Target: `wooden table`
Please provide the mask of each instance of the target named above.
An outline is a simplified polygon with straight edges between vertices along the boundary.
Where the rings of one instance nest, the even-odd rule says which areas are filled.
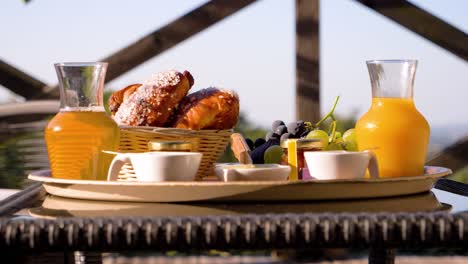
[[[46,196],[40,184],[33,184],[27,189],[20,192],[12,191],[1,191],[0,195],[11,195],[0,203],[0,254],[6,254],[12,258],[38,254],[58,254],[62,256],[77,256],[81,258],[94,252],[116,252],[125,251],[166,252],[171,250],[197,252],[213,249],[235,251],[296,250],[293,252],[314,252],[319,249],[347,248],[353,250],[369,250],[369,263],[392,263],[395,256],[395,249],[403,250],[428,249],[464,250],[468,245],[468,214],[462,212],[468,209],[468,198],[441,191],[433,191],[442,202],[452,203],[451,211],[442,210],[421,212],[318,212],[288,213],[288,204],[284,204],[284,211],[267,214],[240,210],[233,214],[207,215],[192,216],[188,215],[169,216],[138,216],[112,215],[90,217],[85,214],[78,217],[69,214],[73,209],[53,219],[39,219],[27,215],[27,208],[40,206]],[[243,204],[194,204],[200,207],[242,208]],[[263,208],[268,208],[269,204],[262,204]]]

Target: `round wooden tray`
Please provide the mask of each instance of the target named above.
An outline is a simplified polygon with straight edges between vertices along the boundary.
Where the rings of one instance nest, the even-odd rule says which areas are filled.
[[[50,171],[38,171],[31,174],[28,178],[34,181],[43,182],[45,190],[49,193],[56,196],[80,199],[113,201],[150,202],[184,202],[207,201],[294,201],[344,199],[353,199],[398,196],[420,193],[431,190],[437,179],[452,174],[450,169],[439,167],[425,167],[425,175],[410,177],[374,179],[330,180],[284,181],[237,181],[231,182],[209,181],[177,182],[117,182],[61,179],[50,177]]]

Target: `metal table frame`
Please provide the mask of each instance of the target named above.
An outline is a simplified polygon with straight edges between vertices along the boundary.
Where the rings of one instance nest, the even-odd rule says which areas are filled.
[[[0,208],[0,252],[18,253],[59,252],[97,252],[140,250],[165,251],[170,250],[207,250],[211,249],[226,250],[259,250],[337,248],[370,249],[369,263],[393,263],[396,249],[446,248],[463,249],[468,246],[468,214],[450,214],[441,212],[427,213],[370,214],[366,213],[332,214],[321,213],[256,215],[252,214],[236,216],[170,217],[152,217],[62,218],[53,220],[16,217],[11,214],[39,202],[44,193],[41,184],[34,184],[26,189],[4,200]]]

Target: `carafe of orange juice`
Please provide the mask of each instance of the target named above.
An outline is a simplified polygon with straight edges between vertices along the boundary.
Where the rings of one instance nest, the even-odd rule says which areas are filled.
[[[106,114],[103,104],[103,89],[107,63],[59,63],[54,65],[58,76],[60,87],[60,98],[61,104],[59,113],[49,122],[45,130],[45,136],[52,174],[56,178],[96,180],[106,180],[107,172],[113,157],[102,150],[117,151],[119,143],[119,129],[116,123]]]
[[[376,153],[381,177],[394,177],[423,175],[430,130],[428,122],[416,108],[413,99],[413,86],[417,64],[417,60],[376,60],[366,62],[370,76],[372,89],[372,103],[369,111],[360,118],[356,125],[356,136],[359,150],[370,150]]]

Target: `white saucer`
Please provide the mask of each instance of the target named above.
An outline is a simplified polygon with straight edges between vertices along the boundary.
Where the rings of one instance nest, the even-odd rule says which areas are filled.
[[[224,182],[239,181],[286,181],[291,170],[290,166],[286,165],[270,164],[248,164],[224,163],[220,163],[215,165],[215,173],[219,180]]]
[[[429,191],[438,179],[451,174],[451,169],[439,167],[426,167],[426,173],[422,176],[376,179],[340,180],[312,180],[291,182],[287,181],[241,181],[225,182],[217,181],[183,182],[116,182],[80,180],[72,180],[56,178],[52,178],[49,171],[40,171],[32,173],[28,178],[35,181],[43,182],[45,190],[51,194],[63,197],[93,200],[120,201],[149,202],[183,202],[206,201],[283,201],[345,199],[352,199],[396,196],[414,194]]]

